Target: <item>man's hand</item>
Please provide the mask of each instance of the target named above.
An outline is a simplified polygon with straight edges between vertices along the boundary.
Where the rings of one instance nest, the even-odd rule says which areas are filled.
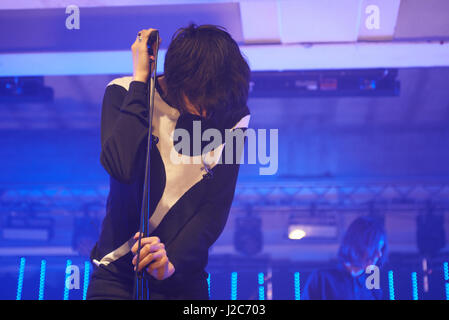
[[[131,46],[133,59],[133,80],[136,81],[147,82],[150,75],[154,70],[154,63],[152,63],[150,72],[150,60],[153,61],[155,60],[154,56],[149,56],[148,52],[147,43],[150,34],[154,29],[150,28],[139,31],[135,41]],[[159,46],[155,43],[153,47],[153,53],[157,54],[156,50]],[[139,40],[139,35],[140,33],[141,40]],[[159,45],[161,42],[160,38]]]
[[[166,255],[165,246],[158,237],[148,237],[146,238],[141,238],[141,247],[139,260],[139,264],[137,270],[141,271],[144,267],[148,273],[158,280],[163,280],[171,276],[175,272],[175,268]],[[133,265],[135,266],[137,262],[137,256],[139,232],[134,235],[136,242],[131,249],[135,256],[132,261]]]

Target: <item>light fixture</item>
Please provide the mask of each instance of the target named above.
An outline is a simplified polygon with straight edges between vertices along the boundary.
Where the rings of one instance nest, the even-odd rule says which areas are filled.
[[[306,232],[302,229],[301,230],[301,226],[295,225],[290,225],[288,228],[288,238],[292,240],[299,240],[305,237],[306,236]]]
[[[287,232],[288,239],[293,240],[298,240],[302,239],[307,240],[336,240],[338,236],[338,230],[336,220],[335,212],[331,210],[316,210],[313,205],[310,210],[305,210],[295,211],[291,213],[288,221]]]
[[[44,85],[44,76],[24,76],[22,77],[0,77],[0,103],[9,103],[40,102],[45,102],[52,101],[54,97],[53,89]]]

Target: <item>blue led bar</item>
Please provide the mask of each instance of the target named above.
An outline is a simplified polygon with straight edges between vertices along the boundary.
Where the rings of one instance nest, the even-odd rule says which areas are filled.
[[[299,272],[295,272],[294,275],[294,284],[295,300],[301,300],[300,282],[300,274]]]
[[[449,300],[449,283],[447,281],[449,281],[449,266],[448,262],[444,262],[443,264],[444,274],[444,280],[446,281],[445,285],[446,300]]]
[[[90,269],[90,263],[89,261],[85,261],[84,268],[84,273],[83,290],[83,300],[86,300],[88,285],[89,285]]]
[[[388,273],[389,290],[389,294],[390,300],[395,300],[394,280],[393,276],[393,272],[391,269]]]
[[[208,287],[208,295],[210,299],[210,283],[211,275],[212,274],[208,273],[207,281]]]
[[[449,281],[449,266],[448,262],[444,262],[443,264],[444,274],[444,279],[445,281]]]
[[[416,272],[412,272],[411,274],[412,282],[412,288],[413,300],[418,300],[418,287],[417,274]]]
[[[237,272],[232,272],[231,275],[231,300],[237,300],[237,282],[238,276]]]
[[[44,300],[45,279],[46,271],[46,260],[41,260],[40,278],[39,283],[39,293],[38,300]]]
[[[16,300],[21,300],[22,295],[23,283],[24,276],[25,264],[26,261],[24,257],[23,256],[20,260],[19,273],[18,278],[18,282],[17,291]]]
[[[264,280],[264,275],[263,273],[259,273],[258,275],[259,293],[259,300],[265,300]]]
[[[70,275],[69,268],[72,264],[72,262],[71,260],[67,260],[67,262],[65,272],[64,290],[64,296],[63,300],[68,300],[69,298],[69,287],[67,283],[67,281]]]

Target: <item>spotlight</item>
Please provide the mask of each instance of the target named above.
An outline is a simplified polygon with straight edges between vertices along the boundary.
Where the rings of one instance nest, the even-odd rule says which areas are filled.
[[[288,229],[288,238],[292,240],[299,240],[305,237],[306,236],[306,232],[301,228],[301,226],[294,225],[290,225]]]
[[[288,225],[287,234],[289,239],[294,240],[306,239],[313,240],[335,240],[338,235],[338,230],[334,213],[327,210],[316,210],[312,207],[310,211],[295,212],[290,215]]]

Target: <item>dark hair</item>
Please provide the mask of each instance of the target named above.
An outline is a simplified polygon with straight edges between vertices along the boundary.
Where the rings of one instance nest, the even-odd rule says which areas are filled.
[[[184,94],[202,116],[204,110],[208,117],[217,110],[227,111],[238,108],[246,107],[248,96],[250,73],[249,66],[241,53],[237,44],[223,27],[211,25],[200,25],[191,24],[187,27],[178,29],[173,36],[166,53],[164,65],[164,74],[166,81],[169,101],[182,112],[186,112]]]
[[[382,255],[376,263],[378,266],[382,266],[385,262],[387,257],[387,244],[386,233],[382,224],[378,219],[368,216],[362,216],[354,220],[348,228],[341,243],[338,254],[339,259],[344,263],[349,263],[354,266],[361,267],[365,267],[366,262],[373,257],[378,247],[379,243],[383,238],[384,241],[384,245],[382,249]]]

